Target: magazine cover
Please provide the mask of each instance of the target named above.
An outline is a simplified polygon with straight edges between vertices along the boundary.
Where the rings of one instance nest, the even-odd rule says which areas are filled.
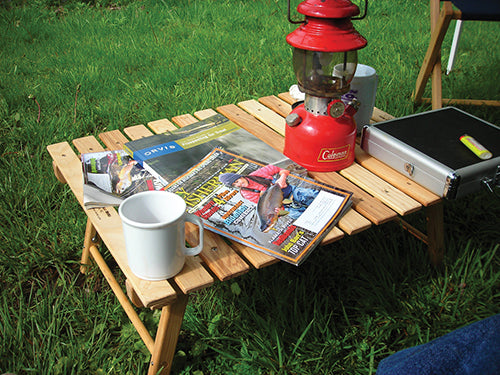
[[[278,151],[244,129],[235,124],[219,113],[206,119],[173,131],[142,138],[125,144],[125,149],[130,156],[141,163],[143,167],[167,184],[197,163],[206,155],[215,148],[220,148],[239,155],[255,155],[258,160],[266,163],[286,165],[294,165],[297,174],[306,175],[306,170],[294,163]]]
[[[83,181],[84,205],[88,208],[100,207],[112,205],[117,206],[126,198],[131,195],[142,191],[151,190],[160,190],[166,186],[162,183],[143,168],[123,150],[116,150],[82,154]]]
[[[188,211],[202,218],[205,228],[298,266],[333,227],[350,206],[352,193],[344,191],[296,174],[272,164],[265,164],[216,148],[184,174],[175,179],[166,189],[183,197],[186,202]]]

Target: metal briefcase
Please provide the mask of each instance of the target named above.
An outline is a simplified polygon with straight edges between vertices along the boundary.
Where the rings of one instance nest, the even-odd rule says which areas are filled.
[[[374,157],[385,163],[441,197],[453,199],[479,190],[482,185],[492,191],[500,180],[500,129],[494,125],[454,107],[446,107],[379,123],[365,126],[362,133],[361,148]],[[481,159],[460,141],[460,137],[466,134],[470,135],[493,155],[487,160]]]

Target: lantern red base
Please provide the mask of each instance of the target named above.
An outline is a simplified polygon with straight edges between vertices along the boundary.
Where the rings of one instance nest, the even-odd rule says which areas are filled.
[[[292,112],[298,114],[302,121],[297,126],[292,126],[286,125],[284,154],[293,161],[310,171],[327,172],[340,170],[347,167],[353,163],[355,156],[356,124],[352,116],[347,113],[337,119],[326,115],[315,115],[305,110],[303,103],[295,108]]]

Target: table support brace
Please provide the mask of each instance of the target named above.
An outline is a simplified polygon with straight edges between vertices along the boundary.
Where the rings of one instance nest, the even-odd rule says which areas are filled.
[[[94,245],[89,247],[90,253],[102,272],[111,288],[134,326],[148,349],[152,354],[155,345],[151,336],[131,304],[112,273],[96,246]]]

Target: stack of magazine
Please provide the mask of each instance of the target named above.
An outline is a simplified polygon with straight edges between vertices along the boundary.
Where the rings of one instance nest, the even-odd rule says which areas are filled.
[[[136,168],[148,173],[149,185],[178,194],[186,201],[188,211],[200,217],[207,229],[295,265],[300,265],[334,226],[351,205],[352,193],[316,181],[307,177],[307,171],[261,140],[221,115],[218,114],[194,124],[169,132],[142,138],[125,144],[125,151],[135,163]]]

